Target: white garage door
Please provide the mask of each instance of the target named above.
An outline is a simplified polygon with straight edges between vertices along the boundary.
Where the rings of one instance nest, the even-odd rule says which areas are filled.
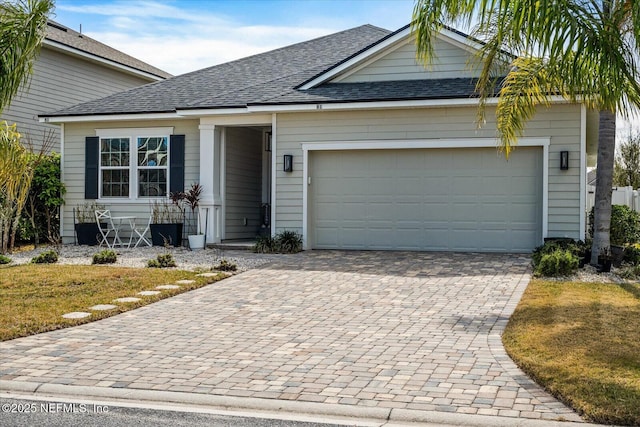
[[[309,218],[309,242],[312,248],[325,249],[368,249],[468,251],[529,251],[540,243],[542,215],[542,149],[537,147],[520,147],[513,153],[508,162],[493,148],[315,151],[310,153]]]

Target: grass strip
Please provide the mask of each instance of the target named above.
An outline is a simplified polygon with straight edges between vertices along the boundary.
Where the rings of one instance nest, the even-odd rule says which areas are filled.
[[[640,425],[640,284],[610,284],[550,281],[534,279],[529,285],[523,297],[510,320],[503,336],[503,342],[509,355],[523,370],[551,393],[594,422],[623,425]]]
[[[146,269],[104,266],[41,265],[28,264],[0,268],[0,341],[6,340],[81,324],[111,316],[187,291],[201,287],[226,277],[225,272],[209,278],[198,276],[195,272],[159,269]],[[196,280],[193,284],[181,285],[179,289],[171,290],[163,290],[159,295],[147,296],[136,295],[139,291],[152,290],[158,285],[171,284],[184,279]],[[76,311],[91,312],[92,316],[82,319],[63,319],[62,314]],[[100,304],[116,304],[117,308],[106,311],[92,311],[88,308]],[[140,297],[141,301],[129,303],[114,303],[113,300],[124,297]]]

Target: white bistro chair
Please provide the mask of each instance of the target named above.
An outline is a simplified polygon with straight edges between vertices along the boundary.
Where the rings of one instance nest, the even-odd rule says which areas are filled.
[[[148,246],[152,246],[152,242],[146,236],[146,234],[150,232],[150,225],[152,221],[152,216],[150,216],[145,228],[141,231],[140,230],[137,225],[133,228],[133,233],[138,236],[136,243],[133,248],[137,248],[141,243],[145,243]]]
[[[118,229],[114,225],[110,211],[111,210],[95,210],[96,221],[102,238],[99,243],[100,247],[105,243],[109,249],[113,248],[117,243],[122,246],[118,233]],[[110,244],[110,237],[112,241]]]

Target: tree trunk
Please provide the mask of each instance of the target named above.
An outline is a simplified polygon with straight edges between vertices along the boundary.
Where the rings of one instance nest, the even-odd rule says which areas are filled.
[[[598,256],[605,253],[610,254],[610,229],[611,213],[612,209],[611,204],[613,173],[615,152],[615,137],[616,117],[615,112],[601,110],[599,113],[599,127],[597,160],[596,183],[595,201],[594,210],[594,232],[591,259],[590,263],[593,265],[598,265]]]

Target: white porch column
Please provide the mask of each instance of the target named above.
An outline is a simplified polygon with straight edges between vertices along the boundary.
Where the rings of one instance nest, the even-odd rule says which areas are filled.
[[[220,167],[220,159],[219,138],[216,138],[216,125],[202,124],[199,126],[200,134],[200,175],[199,182],[203,188],[200,204],[200,225],[202,232],[207,222],[206,243],[220,243],[222,234],[222,218],[220,192],[219,193],[221,172]]]

